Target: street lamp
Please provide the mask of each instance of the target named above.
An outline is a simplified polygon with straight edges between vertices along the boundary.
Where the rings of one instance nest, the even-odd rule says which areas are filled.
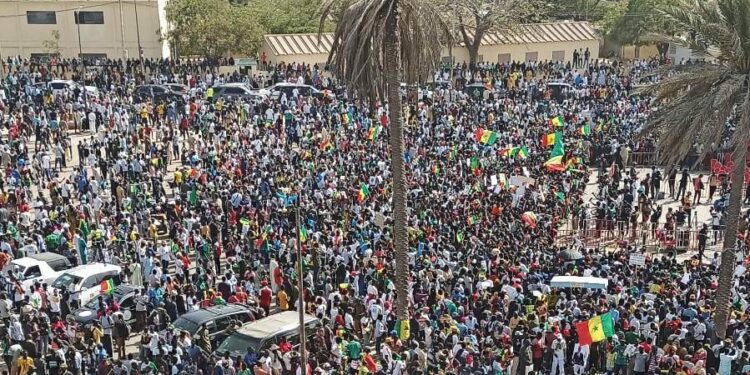
[[[84,107],[88,110],[87,92],[86,88],[85,75],[85,59],[83,58],[80,25],[82,21],[80,17],[80,11],[83,7],[79,5],[79,9],[75,13],[75,19],[77,27],[78,40],[79,48],[79,56],[81,69],[80,70],[80,75],[82,83],[82,87],[84,99]]]
[[[138,47],[139,51],[140,64],[142,73],[145,78],[144,60],[143,58],[144,56],[144,52],[141,43],[139,27],[138,11],[137,4],[138,0],[134,0],[133,2],[134,6],[136,26],[137,40]]]

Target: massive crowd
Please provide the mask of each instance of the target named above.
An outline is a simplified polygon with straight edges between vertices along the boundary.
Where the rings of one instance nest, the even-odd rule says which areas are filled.
[[[647,256],[644,267],[628,265],[630,253],[642,250],[627,244],[603,249],[560,240],[557,229],[568,223],[576,228],[612,229],[629,224],[668,230],[691,221],[691,206],[727,196],[727,181],[700,175],[712,191],[705,202],[689,198],[702,190],[684,166],[652,171],[644,180],[628,169],[632,151],[653,151],[655,140],[640,131],[653,109],[651,99],[631,95],[631,88],[656,67],[655,61],[621,65],[590,60],[575,67],[559,62],[459,65],[453,70],[454,84],[404,92],[410,250],[409,329],[395,319],[388,138],[389,104],[352,98],[322,67],[297,64],[279,65],[263,73],[221,75],[211,65],[155,63],[136,75],[137,64],[111,63],[88,71],[85,80],[95,91],[82,88],[53,90],[39,83],[75,72],[12,61],[0,96],[4,127],[0,155],[4,178],[0,179],[0,310],[3,359],[9,374],[302,374],[297,346],[283,339],[239,354],[223,352],[206,325],[181,330],[172,325],[182,316],[221,305],[245,304],[252,320],[297,308],[303,299],[305,311],[319,320],[307,335],[308,373],[325,374],[631,374],[746,374],[750,367],[746,277],[741,266],[733,291],[734,311],[726,341],[715,340],[713,314],[718,260],[677,262],[673,254]],[[42,252],[55,252],[77,265],[106,264],[118,266],[117,284],[90,285],[90,320],[78,319],[85,292],[67,290],[77,281],[26,282],[12,262]],[[279,81],[310,84],[335,94],[310,98],[297,90],[250,101],[210,99],[213,85],[242,81],[257,89]],[[136,84],[170,82],[188,86],[184,104],[133,100]],[[552,287],[550,279],[562,275],[609,280],[604,288]],[[117,300],[124,287],[133,295],[133,314],[124,314]],[[682,199],[683,209],[662,215],[660,201]],[[718,203],[711,229],[719,236],[723,206]],[[450,71],[436,72],[435,82],[449,80]],[[571,89],[555,90],[551,82],[569,83]],[[604,327],[605,337],[581,328]],[[240,328],[233,320],[222,338]],[[594,194],[586,195],[587,184],[599,184]],[[296,230],[295,212],[299,211],[301,230]]]

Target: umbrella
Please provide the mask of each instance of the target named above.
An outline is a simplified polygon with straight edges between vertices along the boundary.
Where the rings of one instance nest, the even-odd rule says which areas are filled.
[[[521,220],[525,223],[530,227],[532,228],[536,228],[537,224],[537,218],[536,214],[530,211],[526,211],[528,212],[524,212],[521,216]]]
[[[567,249],[563,250],[558,253],[558,257],[566,261],[573,261],[578,260],[583,258],[582,254],[579,252],[575,250],[570,249]]]

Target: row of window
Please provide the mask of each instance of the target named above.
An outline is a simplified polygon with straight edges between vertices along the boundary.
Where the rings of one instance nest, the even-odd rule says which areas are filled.
[[[551,56],[551,61],[565,61],[565,51],[552,51]],[[511,53],[503,53],[498,55],[497,62],[501,64],[506,64],[511,62]],[[538,61],[538,52],[525,52],[525,61]],[[451,59],[450,57],[442,57],[442,63],[450,63]],[[478,62],[484,62],[484,56],[480,54],[476,57]]]
[[[57,24],[57,13],[53,11],[27,11],[27,24]],[[74,20],[76,24],[104,24],[104,17],[102,11],[79,11],[74,13]]]

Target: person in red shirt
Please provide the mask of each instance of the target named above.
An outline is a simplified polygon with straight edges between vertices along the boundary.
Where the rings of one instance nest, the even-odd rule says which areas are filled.
[[[270,309],[272,296],[273,294],[272,290],[268,286],[268,282],[264,280],[261,282],[262,287],[259,294],[259,304],[261,308],[265,311],[265,315],[268,316]]]

